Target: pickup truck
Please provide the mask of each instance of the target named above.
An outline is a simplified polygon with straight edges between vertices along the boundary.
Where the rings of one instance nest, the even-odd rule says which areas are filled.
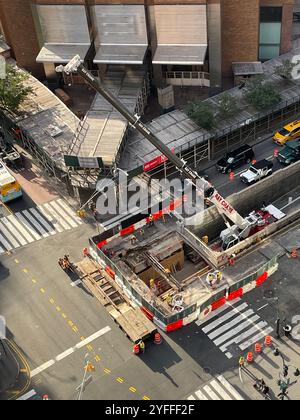
[[[278,159],[279,163],[280,163],[287,166],[300,160],[300,141],[298,140],[292,140],[294,141],[289,141],[284,148],[280,152],[277,159]]]
[[[263,160],[251,165],[249,169],[241,174],[240,177],[243,182],[249,185],[251,185],[272,174],[273,170],[273,163],[267,160]]]

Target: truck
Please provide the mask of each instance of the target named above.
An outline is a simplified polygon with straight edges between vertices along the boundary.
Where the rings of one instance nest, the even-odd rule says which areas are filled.
[[[223,197],[219,193],[213,185],[206,179],[200,176],[199,173],[188,166],[186,161],[177,155],[154,134],[141,120],[139,115],[131,113],[124,104],[102,85],[100,79],[92,74],[83,64],[79,55],[77,55],[66,65],[60,65],[56,68],[56,72],[68,74],[76,73],[82,77],[85,81],[123,116],[128,122],[132,128],[136,130],[154,146],[167,159],[178,169],[182,177],[188,180],[189,185],[201,196],[205,202],[215,206],[222,217],[227,228],[221,234],[223,245],[228,250],[228,244],[233,243],[232,238],[239,241],[248,238],[256,228],[262,229],[268,225],[268,216],[265,210],[263,218],[260,211],[253,212],[246,218],[242,217],[232,205]],[[244,148],[242,154],[246,159]],[[249,163],[253,156],[248,157]],[[102,193],[98,191],[97,194]]]
[[[241,174],[240,177],[241,181],[248,185],[251,185],[255,183],[272,174],[273,172],[273,163],[270,161],[265,159],[251,165],[249,169]]]
[[[279,162],[280,163],[286,166],[287,166],[300,160],[300,141],[298,140],[292,140],[294,141],[289,141],[286,145],[280,152],[277,158]]]

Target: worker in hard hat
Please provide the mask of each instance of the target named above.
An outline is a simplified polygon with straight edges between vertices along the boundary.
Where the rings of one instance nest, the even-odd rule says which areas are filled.
[[[149,219],[149,227],[153,227],[154,225],[154,218],[152,214],[150,214]]]
[[[143,354],[145,353],[145,343],[141,340],[139,344],[140,349]]]

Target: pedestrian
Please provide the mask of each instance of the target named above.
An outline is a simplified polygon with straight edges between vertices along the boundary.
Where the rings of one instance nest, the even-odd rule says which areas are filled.
[[[145,353],[145,343],[141,340],[139,344],[140,349],[143,354]]]

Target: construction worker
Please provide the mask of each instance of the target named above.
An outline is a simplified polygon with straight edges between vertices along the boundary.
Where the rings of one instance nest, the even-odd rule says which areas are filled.
[[[154,218],[152,214],[150,214],[149,219],[149,227],[153,227],[154,225]]]
[[[145,353],[145,343],[141,340],[139,344],[140,349],[143,354]]]

